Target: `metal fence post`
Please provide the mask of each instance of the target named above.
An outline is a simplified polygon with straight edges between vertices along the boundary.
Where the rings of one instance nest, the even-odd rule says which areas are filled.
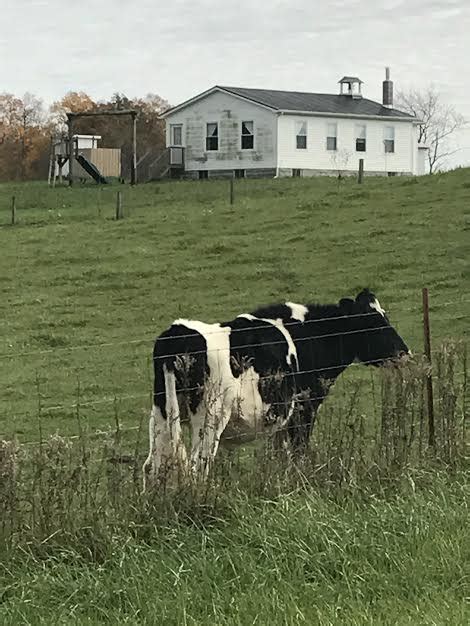
[[[434,416],[433,393],[432,367],[430,328],[429,309],[429,297],[427,288],[422,288],[423,315],[424,345],[425,354],[427,358],[429,366],[429,372],[426,378],[427,398],[428,420],[428,442],[430,447],[435,447],[435,427]]]

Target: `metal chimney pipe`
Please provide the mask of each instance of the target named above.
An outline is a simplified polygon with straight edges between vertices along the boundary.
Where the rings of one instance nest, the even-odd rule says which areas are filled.
[[[390,67],[385,67],[386,74],[385,81],[383,81],[383,98],[382,102],[385,107],[389,108],[393,108],[393,83],[390,78]]]

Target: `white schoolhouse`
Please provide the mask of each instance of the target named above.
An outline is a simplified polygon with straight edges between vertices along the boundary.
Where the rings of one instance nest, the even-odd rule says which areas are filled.
[[[367,175],[416,175],[425,173],[425,148],[418,145],[417,119],[393,107],[393,84],[387,67],[381,103],[365,98],[362,93],[362,82],[358,77],[345,76],[339,82],[340,88],[338,94],[325,94],[220,86],[216,86],[170,109],[162,115],[166,123],[166,143],[169,153],[169,168],[182,173],[184,177],[201,178],[230,176],[247,177],[300,176],[351,174],[357,172],[359,159],[364,158],[364,170]]]

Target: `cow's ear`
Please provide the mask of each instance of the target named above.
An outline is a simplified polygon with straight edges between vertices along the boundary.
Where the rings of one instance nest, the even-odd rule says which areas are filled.
[[[367,311],[371,303],[375,300],[375,296],[368,288],[364,288],[356,297],[356,306],[362,311]]]
[[[374,295],[368,288],[364,288],[356,297],[356,302],[363,302],[367,303],[373,300],[374,300],[375,296]]]
[[[350,298],[344,298],[339,301],[339,305],[341,310],[344,314],[349,315],[353,313],[355,304],[354,300]]]

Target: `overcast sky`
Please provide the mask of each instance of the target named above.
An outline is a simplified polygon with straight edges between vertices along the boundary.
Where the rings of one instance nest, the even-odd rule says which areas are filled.
[[[232,3],[213,0],[169,0],[4,0],[0,0],[2,27],[0,34],[0,90],[16,93],[33,92],[49,103],[70,90],[84,90],[96,99],[106,98],[117,90],[133,97],[155,92],[174,105],[215,84],[336,93],[338,80],[345,74],[358,75],[364,82],[364,96],[380,100],[384,66],[390,65],[396,89],[427,86],[433,81],[449,102],[470,119],[470,0],[309,0],[238,0]],[[470,164],[470,130],[460,135],[461,152],[454,156],[453,162]]]

